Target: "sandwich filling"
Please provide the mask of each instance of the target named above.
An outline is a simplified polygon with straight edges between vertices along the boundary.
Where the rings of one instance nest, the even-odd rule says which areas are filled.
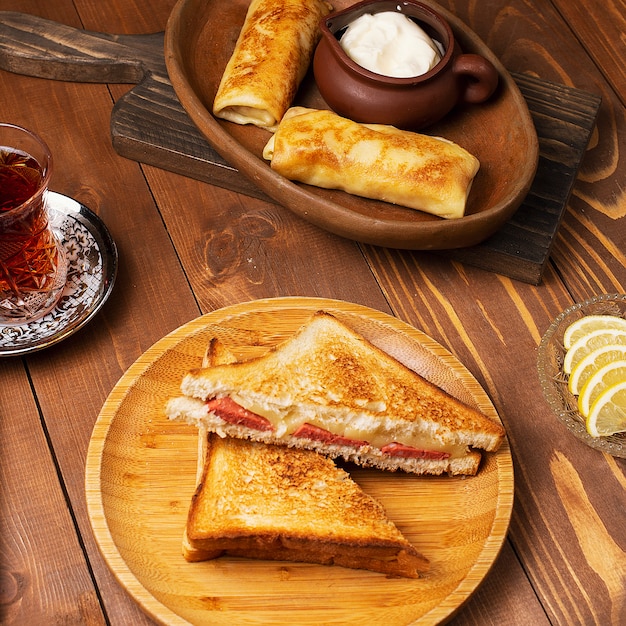
[[[503,440],[505,430],[478,410],[465,404],[373,344],[325,311],[318,311],[290,337],[257,357],[241,361],[231,360],[188,371],[181,384],[182,396],[169,399],[166,411],[169,418],[203,426],[223,437],[249,438],[257,441],[317,451],[335,458],[341,457],[365,467],[433,474],[447,473],[475,475],[482,455],[476,449],[495,451]],[[208,347],[217,354],[224,350],[216,340]]]
[[[412,431],[404,433],[397,441],[384,426],[380,419],[375,424],[363,414],[361,418],[354,419],[348,424],[335,418],[322,416],[312,405],[308,412],[304,406],[296,413],[283,413],[234,395],[210,398],[206,400],[207,410],[226,422],[261,432],[272,432],[275,436],[285,439],[292,437],[320,441],[324,443],[353,447],[357,449],[368,446],[380,449],[385,455],[407,458],[420,458],[436,460],[465,456],[468,450],[467,446],[448,443],[439,443],[424,433]]]

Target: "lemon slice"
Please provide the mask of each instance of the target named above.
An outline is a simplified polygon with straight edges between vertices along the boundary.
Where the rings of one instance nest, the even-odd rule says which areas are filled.
[[[594,350],[579,361],[572,367],[568,382],[568,388],[570,392],[575,395],[580,394],[584,386],[589,379],[595,372],[611,362],[621,360],[626,360],[626,345],[609,344],[601,347]]]
[[[582,388],[578,401],[579,412],[585,417],[589,416],[591,406],[604,390],[619,383],[626,382],[626,360],[619,360],[607,364],[595,372],[588,380]]]
[[[564,360],[563,369],[566,374],[570,374],[574,366],[588,354],[600,347],[611,344],[626,345],[626,331],[615,329],[598,329],[586,334],[578,339],[567,351]]]
[[[570,324],[565,331],[563,339],[563,343],[566,350],[570,348],[577,340],[593,331],[600,329],[614,329],[626,331],[626,319],[620,317],[609,315],[587,315]]]
[[[626,380],[604,390],[598,397],[592,406],[586,421],[586,428],[589,434],[594,437],[607,436],[622,432],[626,432]]]

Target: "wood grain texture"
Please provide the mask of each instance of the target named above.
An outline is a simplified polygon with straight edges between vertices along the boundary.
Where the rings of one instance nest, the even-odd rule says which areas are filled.
[[[491,237],[477,246],[446,252],[447,257],[535,285],[540,283],[577,176],[578,170],[593,131],[600,104],[600,96],[520,74],[513,74],[528,104],[539,138],[539,163],[533,183],[525,200],[509,221]]]
[[[8,71],[58,80],[81,82],[103,82],[137,83],[149,72],[164,73],[163,59],[160,50],[162,46],[162,37],[158,32],[154,35],[130,36],[91,32],[23,13],[4,11],[0,14],[0,67]]]
[[[41,429],[38,411],[31,394],[27,392],[26,374],[18,361],[0,362],[0,464],[2,516],[0,520],[0,620],[2,624],[76,623],[105,624],[105,619],[99,604],[98,593],[91,579],[89,568],[76,537],[71,516],[67,508],[63,487],[56,474],[55,462]],[[51,585],[50,581],[57,577],[62,577],[63,585]],[[18,395],[9,390],[21,388],[26,392]]]
[[[539,626],[546,626],[550,623],[544,611],[538,603],[533,589],[524,572],[508,540],[492,569],[476,592],[461,609],[451,619],[448,623],[458,626],[486,624],[531,624]],[[509,593],[512,588],[517,589],[515,594]]]
[[[603,46],[595,51],[594,42],[599,45],[605,30],[598,30],[592,38],[583,36],[593,21],[621,23],[613,15],[624,2],[613,3],[600,7],[595,4],[587,6],[579,0],[562,7],[545,2],[534,5],[515,0],[504,3],[472,4],[448,0],[441,3],[453,10],[482,37],[511,71],[578,88],[602,97],[602,102],[593,133],[579,173],[550,258],[561,273],[566,272],[564,279],[576,300],[581,300],[603,291],[621,291],[614,286],[624,283],[626,269],[624,253],[626,236],[622,218],[626,215],[626,199],[622,183],[626,149],[626,116],[623,101],[597,67],[604,55]],[[581,19],[569,22],[562,18],[570,13],[576,11]],[[619,56],[614,53],[605,57],[606,66],[611,66]],[[581,49],[581,39],[585,39],[586,49]],[[597,255],[596,250],[607,250],[606,254]],[[616,40],[616,46],[624,45]],[[615,27],[608,26],[609,32]]]
[[[603,624],[626,622],[623,586],[615,575],[621,565],[626,542],[623,513],[626,497],[626,464],[593,451],[569,436],[542,401],[535,366],[536,345],[554,317],[572,303],[602,292],[626,291],[626,240],[624,191],[626,115],[616,80],[606,78],[620,68],[620,55],[606,56],[600,28],[619,24],[620,3],[501,0],[486,3],[445,0],[443,4],[479,34],[510,71],[600,95],[603,102],[540,286],[533,286],[427,253],[401,253],[356,244],[316,229],[274,204],[122,158],[111,148],[110,119],[113,103],[129,91],[129,85],[73,84],[28,77],[0,70],[2,117],[36,130],[52,143],[57,162],[53,188],[83,201],[101,215],[120,246],[120,275],[111,299],[87,329],[45,353],[14,361],[0,370],[0,414],[12,416],[10,429],[2,419],[2,444],[32,451],[34,443],[45,439],[58,464],[36,460],[50,477],[39,509],[45,519],[66,520],[69,510],[76,524],[45,528],[18,506],[0,514],[8,542],[21,546],[19,568],[24,580],[35,580],[55,562],[44,595],[22,595],[20,610],[33,623],[50,623],[49,615],[72,618],[77,623],[142,624],[153,624],[116,580],[101,557],[90,528],[83,491],[84,465],[92,426],[110,390],[136,358],[168,332],[203,312],[260,297],[280,295],[313,295],[351,300],[390,313],[427,332],[461,360],[489,393],[508,430],[516,471],[516,499],[507,544],[479,589],[451,620],[452,625]],[[132,35],[162,32],[175,0],[3,0],[0,9],[24,12],[89,31]],[[42,483],[30,455],[14,455],[3,466],[3,498],[20,499],[7,486]],[[82,571],[73,569],[87,556],[101,605],[85,602],[81,611],[66,612],[85,586]],[[25,440],[15,434],[24,413],[31,415]],[[54,553],[37,548],[51,546],[48,537],[55,536]],[[65,499],[49,483],[64,488]]]
[[[623,35],[626,30],[626,3],[622,0],[615,0],[603,6],[603,10],[599,11],[589,7],[579,0],[572,1],[562,0],[554,0],[555,6],[567,22],[571,24],[577,35],[602,74],[621,100],[622,104],[626,105],[626,72],[622,61],[626,56],[626,44]]]
[[[91,325],[60,346],[58,351],[39,354],[28,359],[29,374],[38,398],[52,446],[66,452],[57,456],[59,478],[73,504],[76,527],[80,529],[100,595],[95,598],[104,608],[95,607],[73,623],[88,623],[104,610],[108,620],[118,624],[150,623],[135,603],[120,586],[102,559],[93,538],[86,512],[84,493],[84,461],[92,426],[108,391],[135,356],[173,328],[198,314],[198,308],[192,296],[181,292],[169,306],[158,303],[150,304],[152,293],[161,293],[163,285],[184,283],[184,275],[177,265],[169,239],[161,227],[161,219],[139,167],[134,163],[118,158],[110,143],[110,115],[113,102],[107,86],[34,80],[15,74],[2,73],[2,102],[5,118],[38,131],[50,145],[55,159],[51,188],[81,200],[102,218],[111,231],[120,251],[120,270],[112,299]],[[64,554],[68,564],[58,567],[60,585],[70,584],[70,572],[78,550],[71,531],[59,537],[58,554]],[[29,456],[25,455],[13,469],[17,477],[29,471]],[[153,11],[152,15],[162,26],[168,14]],[[45,613],[37,617],[31,623],[47,623]],[[81,26],[73,7],[74,17],[68,23]],[[4,80],[16,80],[9,89]],[[123,15],[125,8],[118,10],[108,9]],[[58,3],[59,14],[63,14],[62,3]],[[37,574],[36,559],[31,572]],[[91,348],[85,352],[86,340]],[[64,501],[60,510],[67,510]],[[43,9],[39,14],[49,16]]]
[[[594,564],[576,550],[565,557],[562,544],[579,545],[581,528],[575,530],[570,521],[572,503],[563,501],[555,483],[555,475],[548,470],[557,454],[563,455],[576,470],[579,483],[569,495],[587,502],[593,492],[595,517],[588,516],[588,531],[623,545],[626,538],[622,522],[625,499],[623,473],[626,469],[623,460],[606,457],[581,444],[567,432],[543,400],[536,369],[536,348],[549,322],[544,321],[546,309],[555,315],[571,301],[549,268],[544,289],[538,293],[517,285],[507,279],[456,266],[456,280],[426,255],[415,255],[412,262],[385,250],[372,264],[387,268],[377,277],[387,288],[387,294],[396,314],[448,346],[469,368],[488,391],[500,413],[511,438],[513,455],[516,462],[516,497],[510,539],[522,562],[532,563],[532,584],[548,602],[550,620],[559,623],[613,623],[615,611],[624,611],[623,594],[615,591],[615,582],[605,569],[599,578]],[[602,482],[616,498],[611,501],[603,499],[594,487],[598,474],[603,476]],[[611,544],[604,555],[619,571],[622,555]],[[404,293],[412,293],[421,304],[420,309],[405,306]],[[545,509],[542,505],[544,498],[555,504]]]
[[[510,220],[494,235],[479,245],[441,253],[451,258],[533,284],[539,284],[576,178],[576,174],[593,131],[600,101],[594,94],[520,75],[513,75],[528,103],[539,136],[540,148],[539,169],[526,199]],[[129,92],[117,103],[112,116],[112,138],[114,147],[121,155],[158,166],[248,195],[271,201],[263,192],[213,150],[195,127],[177,100],[167,81],[154,79],[144,82]]]

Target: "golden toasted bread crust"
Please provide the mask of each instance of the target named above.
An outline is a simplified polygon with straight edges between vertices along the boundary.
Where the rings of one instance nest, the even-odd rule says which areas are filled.
[[[283,448],[272,448],[250,443],[221,439],[201,425],[199,431],[197,489],[192,501],[183,539],[183,556],[191,562],[213,559],[225,553],[252,558],[331,564],[415,578],[428,569],[428,561],[413,548],[387,519],[379,504],[361,492],[348,476],[330,462],[312,453],[291,452]],[[247,498],[254,492],[253,511],[269,497],[277,501],[288,498],[292,531],[279,534],[275,531],[254,533],[253,529],[237,536],[228,531],[221,537],[203,535],[201,503],[209,506],[217,488],[217,495],[245,507]],[[315,535],[301,536],[293,532],[294,512],[294,495],[298,495],[303,508],[296,510],[295,517],[314,513],[310,506],[322,506],[324,511],[319,523],[327,524],[330,506],[326,501],[311,501],[311,497],[325,491],[323,484],[339,480],[337,491],[355,505],[351,511],[369,532],[377,531],[374,524],[380,524],[382,514],[383,535],[366,538],[361,534],[357,543],[343,542],[340,535],[329,542]],[[215,338],[210,342],[203,360],[204,366],[235,362],[235,356]],[[258,475],[261,495],[252,483],[250,470]],[[341,518],[347,515],[346,500],[340,502]],[[368,529],[366,520],[373,514],[373,526]],[[334,531],[339,531],[335,520],[331,520]],[[316,494],[309,490],[312,483]],[[229,487],[237,489],[232,494]],[[326,497],[332,500],[333,493]]]
[[[414,578],[428,569],[428,562],[404,537],[387,517],[379,503],[363,492],[347,473],[337,467],[327,458],[312,452],[229,438],[225,439],[210,437],[207,441],[207,460],[202,480],[192,500],[186,531],[186,557],[195,560],[226,554],[256,558],[342,565],[349,567]]]
[[[475,474],[479,465],[481,454],[467,450],[467,446],[492,451],[499,447],[504,437],[504,429],[477,410],[464,404],[372,344],[327,312],[320,311],[292,337],[256,359],[194,370],[185,377],[182,386],[184,397],[173,399],[166,409],[170,418],[206,424],[209,429],[220,434],[316,450],[363,465],[391,470],[400,469],[416,473]],[[293,416],[299,411],[324,427],[334,424],[366,425],[363,429],[388,433],[390,441],[407,442],[404,438],[415,436],[432,443],[435,449],[457,448],[450,458],[439,459],[405,458],[383,454],[378,447],[370,445],[358,448],[292,437],[289,432],[258,432],[237,424],[228,424],[206,409],[203,400],[217,396],[236,396],[266,409]]]
[[[319,312],[291,338],[256,359],[191,371],[183,382],[183,393],[202,399],[221,393],[243,393],[247,390],[277,398],[282,403],[291,405],[313,403],[322,410],[340,406],[359,412],[384,404],[384,409],[372,413],[383,413],[389,419],[414,423],[432,421],[434,430],[462,432],[480,431],[483,436],[493,438],[495,446],[504,434],[502,427],[450,395],[369,342],[328,313]]]

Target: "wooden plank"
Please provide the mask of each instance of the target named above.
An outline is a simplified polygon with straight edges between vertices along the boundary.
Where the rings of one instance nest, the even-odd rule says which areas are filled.
[[[389,307],[358,245],[351,241],[319,229],[279,206],[252,197],[242,196],[224,188],[200,184],[194,179],[178,176],[160,168],[146,167],[146,175],[192,288],[204,313],[232,303],[267,297],[307,295],[341,299],[365,305],[387,312]]]
[[[105,620],[87,563],[78,540],[53,458],[42,430],[38,409],[33,398],[26,370],[20,360],[0,360],[0,483],[2,487],[2,509],[0,513],[0,551],[2,558],[0,593],[0,623],[5,624],[105,624]],[[63,584],[51,584],[60,578]]]
[[[108,385],[112,386],[119,373],[102,365],[109,357],[114,364],[118,356],[107,357],[97,345],[102,345],[102,337],[111,337],[107,327],[115,327],[114,320],[104,324],[102,311],[88,328],[74,337],[76,358],[72,359],[65,351],[69,345],[28,358],[0,362],[0,431],[3,505],[1,510],[3,586],[0,620],[2,624],[151,624],[116,581],[95,546],[87,519],[83,493],[84,467],[75,440],[65,451],[58,442],[71,433],[82,432],[86,441],[98,409],[90,407],[90,397],[98,403]],[[52,188],[80,198],[107,220],[108,200],[99,201],[99,181],[106,179],[110,160],[117,158],[113,150],[98,153],[94,162],[93,148],[108,146],[108,114],[112,101],[106,87],[73,85],[69,90],[61,83],[55,84],[0,71],[3,119],[35,130],[50,144],[55,161],[52,177]],[[20,0],[5,0],[1,8],[29,12],[80,28],[81,22],[73,0],[31,0],[26,4]],[[98,108],[91,106],[89,92],[98,94],[105,106],[105,123],[100,132],[87,122]],[[39,360],[54,368],[49,384],[30,368]],[[50,413],[34,405],[35,399],[55,409]],[[17,595],[6,594],[15,581],[20,583]],[[19,548],[19,553],[11,554],[12,546],[5,551],[5,539]],[[76,384],[76,372],[86,379],[85,386]],[[131,361],[134,342],[129,341],[127,362]],[[49,428],[46,446],[40,444],[43,433]],[[27,363],[28,375],[15,373]],[[86,351],[86,335],[95,341]],[[51,354],[60,352],[59,359],[52,365]],[[117,179],[116,186],[122,190],[126,181]],[[90,372],[110,377],[99,381]],[[56,458],[53,464],[49,444]],[[79,145],[71,140],[79,137]]]
[[[241,193],[272,202],[270,198],[219,155],[201,134],[178,101],[168,79],[161,76],[150,76],[119,99],[114,107],[111,118],[111,135],[113,147],[121,156]]]
[[[95,543],[86,509],[84,491],[84,466],[87,446],[95,420],[107,394],[122,373],[140,353],[161,337],[200,312],[190,292],[182,289],[168,303],[151,294],[166,294],[166,286],[184,285],[186,281],[142,173],[136,163],[118,158],[108,140],[111,97],[105,86],[68,83],[42,81],[0,73],[0,83],[3,87],[5,111],[10,111],[12,121],[28,125],[29,120],[38,119],[41,125],[36,129],[50,145],[56,164],[52,177],[52,189],[80,200],[100,216],[108,227],[118,247],[120,258],[119,272],[111,298],[89,325],[54,348],[25,357],[31,379],[32,393],[36,394],[42,416],[40,427],[47,430],[65,486],[76,528],[68,534],[67,542],[79,532],[110,624],[151,624],[114,577]],[[61,589],[70,583],[69,573],[60,568]],[[39,558],[33,558],[28,571],[37,572]],[[46,117],[37,114],[41,103],[46,103]],[[26,93],[30,96],[25,104],[21,96]],[[37,531],[44,535],[49,531],[42,528]],[[22,623],[47,623],[42,620]]]
[[[512,0],[505,5],[443,2],[460,13],[460,18],[474,27],[506,65],[528,78],[539,75],[602,95],[602,104],[592,138],[552,250],[552,261],[545,269],[542,287],[534,288],[458,265],[444,266],[427,255],[365,249],[395,312],[451,348],[489,391],[507,428],[516,464],[516,500],[509,538],[530,577],[551,624],[624,622],[623,579],[617,581],[611,572],[624,571],[625,528],[621,514],[624,500],[624,461],[599,454],[568,434],[543,399],[536,370],[536,348],[551,319],[576,300],[607,291],[623,291],[626,280],[624,241],[623,147],[625,118],[622,105],[578,45],[577,38],[549,3],[530,5]],[[560,135],[545,148],[568,151],[568,135]],[[546,184],[561,184],[558,171],[548,172]],[[414,294],[415,306],[407,304],[405,294]],[[588,542],[591,537],[597,542],[595,551]],[[593,553],[604,555],[599,562]]]
[[[550,623],[537,599],[533,589],[510,543],[506,542],[492,569],[458,614],[448,623],[454,626],[500,626],[505,623],[509,626],[526,626],[531,623],[535,626],[548,626]],[[515,596],[508,591],[514,587],[516,591]]]
[[[172,285],[183,286],[186,281],[140,167],[134,162],[119,158],[110,144],[110,114],[113,103],[109,89],[105,85],[53,82],[0,72],[4,119],[34,129],[49,143],[55,160],[51,186],[54,190],[76,198],[98,213],[113,235],[120,253],[120,268],[112,297],[90,325],[54,349],[26,357],[31,379],[24,384],[29,394],[36,394],[42,416],[37,427],[47,429],[69,500],[63,502],[63,511],[74,516],[74,527],[62,529],[68,538],[48,548],[51,552],[66,546],[70,562],[72,545],[80,540],[97,586],[103,609],[97,607],[102,623],[139,625],[152,623],[114,577],[95,543],[86,509],[84,491],[84,468],[87,446],[95,420],[107,394],[122,373],[140,353],[165,334],[199,313],[196,301],[188,289],[181,288],[169,302],[159,296],[171,293]],[[83,616],[76,616],[77,609],[55,619],[55,607],[64,607],[65,599],[54,596],[72,588],[73,568],[60,565],[57,571],[47,572],[46,587],[34,597],[24,597],[25,610],[35,612],[40,603],[48,603],[49,616],[14,623],[97,623],[98,613],[86,606]],[[29,550],[22,572],[26,580],[38,577],[46,562],[46,555]],[[95,3],[105,13],[123,14],[129,5],[123,1],[116,11],[111,4]],[[47,536],[54,537],[52,526],[37,528],[37,540],[43,542]],[[46,472],[37,473],[22,464],[24,476],[45,476]],[[150,13],[161,26],[168,15],[155,11]],[[16,517],[27,527],[30,518],[25,513]],[[81,603],[75,598],[66,604],[80,608]]]
[[[508,69],[524,76],[537,77],[599,95],[603,99],[594,128],[551,253],[551,261],[575,298],[581,300],[597,293],[622,290],[626,274],[625,236],[626,196],[623,182],[624,160],[626,153],[626,114],[623,95],[615,92],[616,81],[607,82],[598,68],[599,60],[608,67],[619,62],[619,50],[623,43],[616,40],[616,51],[607,57],[603,49],[606,33],[601,28],[591,37],[594,21],[613,21],[618,27],[623,19],[623,12],[617,17],[620,5],[599,5],[581,0],[566,3],[555,0],[551,3],[533,3],[532,8],[520,0],[509,0],[505,3],[462,3],[442,0],[442,4],[452,10],[482,38]]]
[[[447,252],[449,258],[533,284],[540,282],[576,179],[578,170],[591,136],[600,104],[600,97],[594,94],[520,74],[513,74],[528,104],[539,139],[539,161],[537,173],[526,200],[508,222],[494,235],[478,246]]]
[[[615,460],[587,447],[567,432],[543,399],[537,375],[536,348],[551,319],[572,302],[571,298],[549,265],[540,289],[475,269],[448,263],[425,253],[408,254],[397,251],[368,248],[367,253],[396,315],[423,330],[449,348],[475,375],[492,398],[507,429],[515,463],[516,500],[509,537],[522,564],[527,562],[533,585],[552,623],[616,623],[615,611],[625,610],[611,572],[623,571],[623,555],[616,547],[626,542],[626,530],[617,501],[623,502],[623,460]],[[598,551],[606,555],[599,570],[585,539],[585,531],[598,542]],[[605,498],[598,492],[597,478],[600,474],[606,494],[616,494],[615,499]],[[415,306],[407,302],[406,294],[412,294]]]
[[[576,33],[582,44],[608,82],[620,97],[622,103],[626,106],[626,69],[622,60],[626,57],[626,44],[624,40],[624,32],[626,32],[626,8],[623,1],[612,2],[603,4],[602,10],[590,10],[588,3],[580,0],[552,0],[559,12]]]

